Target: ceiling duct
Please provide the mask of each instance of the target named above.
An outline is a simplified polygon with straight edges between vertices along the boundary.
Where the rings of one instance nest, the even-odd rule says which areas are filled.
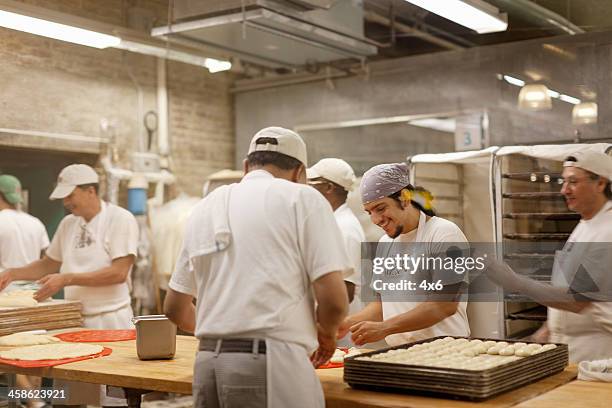
[[[174,23],[168,26],[157,27],[152,30],[152,36],[162,36],[174,42],[192,42],[221,49],[242,59],[274,68],[285,67],[298,67],[350,58],[360,59],[377,54],[376,44],[364,36],[363,2],[354,0],[223,0],[214,1],[175,0],[173,13]]]

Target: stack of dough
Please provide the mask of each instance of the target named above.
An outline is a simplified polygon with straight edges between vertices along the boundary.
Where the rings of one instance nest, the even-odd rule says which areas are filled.
[[[419,365],[444,368],[452,368],[472,370],[483,370],[491,368],[535,354],[554,349],[557,345],[549,344],[542,346],[538,344],[515,343],[511,344],[503,341],[498,342],[494,341],[470,340],[462,338],[445,337],[428,343],[417,344],[405,349],[396,349],[366,357],[356,357],[361,360],[370,360],[400,364]]]
[[[20,346],[41,345],[61,342],[61,340],[56,337],[48,335],[41,334],[23,333],[15,333],[7,336],[0,337],[0,346]]]
[[[33,298],[35,291],[31,290],[17,290],[13,291],[0,294],[0,307],[28,307],[35,306],[39,303]]]
[[[80,343],[58,343],[54,344],[37,345],[26,347],[22,347],[0,352],[0,358],[4,359],[33,361],[38,360],[50,360],[81,357],[96,354],[102,351],[103,347],[99,345]]]

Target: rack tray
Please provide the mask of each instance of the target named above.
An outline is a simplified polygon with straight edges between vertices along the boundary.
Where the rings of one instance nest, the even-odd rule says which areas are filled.
[[[345,358],[344,379],[351,387],[406,392],[416,392],[441,397],[448,397],[472,400],[482,400],[562,371],[568,365],[568,345],[560,344],[554,349],[531,356],[522,358],[485,370],[472,370],[413,365],[359,359],[359,357],[370,356],[395,349],[407,348],[416,344],[427,343],[442,337],[438,337],[384,349],[351,357]],[[481,338],[481,340],[497,340]]]

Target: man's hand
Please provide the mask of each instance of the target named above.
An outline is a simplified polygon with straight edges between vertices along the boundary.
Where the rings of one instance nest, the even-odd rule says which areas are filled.
[[[320,325],[317,324],[319,348],[315,351],[311,357],[311,361],[314,367],[317,368],[325,363],[330,360],[334,353],[336,349],[336,338],[335,333],[331,334],[325,332]]]
[[[387,330],[387,326],[385,322],[363,321],[349,327],[352,334],[352,340],[357,346],[361,346],[367,343],[375,342],[384,339],[388,335]]]
[[[345,337],[348,333],[350,329],[350,327],[354,324],[347,316],[347,318],[343,320],[338,329],[337,335],[337,339],[341,339]]]
[[[548,327],[547,323],[544,323],[536,332],[532,334],[531,339],[532,341],[540,343],[546,343],[550,341],[550,331]]]
[[[67,286],[68,282],[67,274],[54,273],[45,276],[36,282],[43,286],[34,294],[34,300],[41,301],[50,297],[59,291],[66,286]]]
[[[10,269],[7,269],[0,273],[0,291],[1,291],[9,285],[13,280]]]

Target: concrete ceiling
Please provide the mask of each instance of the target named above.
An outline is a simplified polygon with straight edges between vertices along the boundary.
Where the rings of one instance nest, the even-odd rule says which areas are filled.
[[[402,0],[364,0],[364,6],[367,12],[384,17],[388,20],[393,19],[394,24],[366,15],[366,35],[370,38],[389,45],[379,49],[378,59],[383,59],[443,51],[456,48],[466,48],[583,32],[612,30],[612,1],[592,0],[485,0],[502,11],[508,14],[508,30],[500,33],[479,34]],[[422,32],[435,38],[423,39]],[[415,33],[410,33],[409,29],[416,29]],[[443,42],[435,42],[438,38]]]

